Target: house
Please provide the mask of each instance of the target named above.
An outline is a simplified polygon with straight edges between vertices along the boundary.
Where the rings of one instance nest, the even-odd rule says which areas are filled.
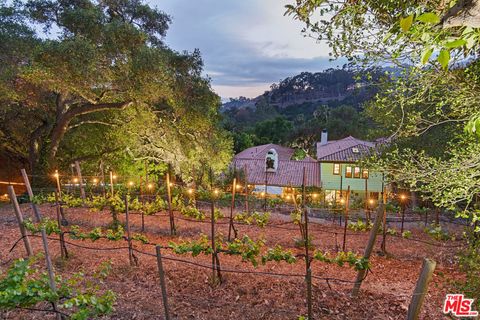
[[[338,140],[328,140],[328,133],[324,130],[321,136],[321,141],[317,143],[316,149],[317,159],[320,165],[322,185],[326,202],[337,202],[346,196],[347,189],[350,187],[351,202],[366,199],[370,201],[377,201],[382,191],[383,186],[383,174],[379,172],[373,172],[358,163],[361,159],[374,153],[378,152],[380,146],[386,142],[382,139],[375,142],[364,141],[351,136]]]
[[[232,164],[233,168],[244,172],[249,184],[255,186],[255,190],[260,191],[266,191],[272,194],[282,194],[284,187],[301,187],[304,182],[303,173],[305,169],[305,186],[321,188],[320,169],[318,162],[309,156],[302,160],[291,160],[295,150],[290,148],[274,144],[267,144],[249,148],[241,152],[234,156]]]

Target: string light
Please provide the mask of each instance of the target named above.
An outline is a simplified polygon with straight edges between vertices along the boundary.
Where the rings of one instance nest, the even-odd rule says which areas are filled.
[[[93,182],[95,185],[98,181],[98,179],[96,178],[95,179],[94,177]]]
[[[319,195],[316,194],[312,194],[312,196],[314,199]]]
[[[153,188],[153,184],[149,183],[147,186],[148,189],[152,189]]]
[[[190,187],[190,189],[188,189],[188,193],[191,194],[193,193],[193,191]]]
[[[286,199],[289,200],[290,200],[291,196],[290,195],[286,195]]]
[[[242,186],[238,184],[236,185],[236,189],[241,189]]]
[[[134,182],[133,181],[129,181],[128,185],[129,183],[129,186],[133,186],[134,184]]]
[[[403,194],[401,194],[400,197],[401,200],[405,200],[406,198],[407,197]]]
[[[170,181],[169,186],[172,187],[173,185],[172,181],[171,183]]]
[[[56,171],[53,175],[53,177],[58,178],[59,177],[59,173],[57,172]]]
[[[75,183],[79,182],[78,181],[78,178],[74,178],[73,181]]]
[[[118,176],[114,175],[112,177],[113,180],[117,179],[117,177]]]
[[[214,190],[215,195],[218,195],[219,194],[219,190],[217,189]]]
[[[261,196],[264,197],[265,196],[265,192],[261,192]]]
[[[370,199],[369,202],[370,204],[374,204],[374,200],[372,199]]]
[[[346,201],[342,198],[340,201],[341,204],[344,204],[345,202]]]

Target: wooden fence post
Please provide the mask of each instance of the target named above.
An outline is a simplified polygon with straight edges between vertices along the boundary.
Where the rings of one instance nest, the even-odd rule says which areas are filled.
[[[85,204],[86,197],[85,192],[81,170],[80,164],[79,161],[75,161],[75,166],[77,174],[79,181],[80,193],[82,200],[83,204]]]
[[[363,257],[365,260],[369,260],[372,252],[380,225],[383,220],[384,208],[383,199],[377,210],[377,214],[375,220],[373,228],[371,229],[369,239]],[[354,297],[358,295],[362,282],[364,279],[365,275],[368,270],[359,270],[357,276],[352,292],[352,296]]]
[[[342,249],[345,253],[346,249],[346,239],[348,223],[349,213],[349,206],[350,190],[350,186],[348,186],[345,204],[345,214],[344,229],[343,242]]]
[[[168,320],[170,319],[168,303],[166,287],[164,272],[161,253],[161,247],[157,244],[156,249],[157,262],[159,273],[160,283],[161,287],[163,304],[164,307],[165,319]]]
[[[414,290],[410,304],[408,309],[407,320],[418,320],[419,316],[423,303],[426,294],[428,290],[428,285],[431,280],[434,271],[436,266],[436,261],[429,259],[424,259],[423,262],[421,272]]]
[[[15,214],[19,227],[26,251],[28,256],[32,256],[33,255],[33,251],[24,225],[23,215],[19,206],[13,186],[9,185],[7,188],[10,199],[12,203]]]
[[[47,233],[46,235],[45,227],[41,227],[41,233],[46,263],[49,279],[49,286],[52,291],[55,292],[57,291],[54,272],[49,251]],[[26,187],[32,209],[34,213],[35,219],[37,223],[41,223],[41,216],[39,211],[37,207],[33,201],[34,197],[32,189],[25,169],[21,169],[21,173]],[[61,316],[58,312],[56,315],[57,320],[62,320]],[[56,303],[52,303],[53,308],[56,312],[57,308]]]
[[[176,233],[175,223],[174,218],[172,207],[172,198],[171,193],[170,178],[170,174],[171,173],[167,172],[166,177],[166,183],[167,191],[169,216],[170,220],[171,235],[175,235]]]

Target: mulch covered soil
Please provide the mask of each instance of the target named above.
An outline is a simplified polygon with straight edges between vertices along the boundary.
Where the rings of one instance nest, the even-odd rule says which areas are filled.
[[[438,245],[394,237],[387,237],[387,256],[377,255],[382,237],[378,237],[371,263],[371,271],[363,283],[359,297],[355,298],[350,297],[352,284],[331,280],[313,279],[313,310],[315,319],[405,319],[408,306],[424,257],[429,257],[438,262],[421,314],[421,319],[441,319],[445,317],[441,312],[446,293],[453,293],[452,282],[463,278],[457,267],[455,255],[461,248],[453,247],[462,243],[458,241],[445,243],[434,241],[416,226],[409,224],[412,238],[432,242]],[[304,278],[242,273],[222,273],[224,283],[216,286],[210,285],[212,270],[176,261],[164,260],[164,264],[170,309],[173,319],[295,319],[306,314],[306,288]],[[112,289],[117,295],[114,313],[104,319],[163,319],[163,308],[156,261],[155,257],[136,253],[139,263],[136,268],[129,265],[128,250],[101,250],[108,248],[127,246],[125,241],[114,242],[102,239],[95,242],[69,239],[66,235],[67,242],[99,249],[95,250],[86,249],[67,244],[70,257],[67,261],[61,261],[58,241],[51,240],[49,245],[55,261],[57,274],[67,277],[77,272],[84,272],[87,279],[91,277],[102,262],[109,260],[113,268],[106,280],[100,284],[101,289]],[[164,212],[154,216],[145,216],[146,235],[154,243],[167,245],[169,241],[196,239],[200,233],[210,235],[210,223],[182,220],[180,215],[176,213],[177,237],[169,236],[169,220]],[[266,247],[273,247],[278,244],[297,253],[303,252],[294,247],[294,238],[300,238],[298,227],[290,223],[285,223],[289,217],[273,213],[269,223],[278,225],[262,229],[257,226],[237,225],[240,237],[246,234],[253,239],[266,238]],[[20,235],[11,206],[5,205],[0,210],[0,271],[5,272],[8,260],[26,256],[22,241],[10,252],[8,252]],[[294,264],[272,262],[254,268],[250,262],[242,262],[240,257],[220,254],[221,268],[295,274],[305,274],[305,265],[303,259]],[[324,221],[313,219],[309,230],[316,248],[333,252],[343,242],[343,227]],[[109,212],[92,212],[86,209],[65,208],[69,223],[78,225],[86,231],[98,226],[106,226],[112,221]],[[312,276],[354,281],[356,273],[352,268],[314,261],[312,265]],[[347,250],[363,253],[369,233],[348,231]],[[55,319],[51,314],[21,310],[0,313],[6,319]],[[175,257],[207,265],[211,264],[211,256],[202,255],[193,258],[189,255]],[[141,232],[141,216],[133,213],[130,217],[133,232]],[[218,232],[228,235],[228,219],[222,219],[216,226]],[[43,205],[40,210],[44,216],[55,217],[55,208],[49,205]],[[155,247],[134,242],[135,249],[154,254]],[[31,239],[35,253],[42,252],[41,238],[36,237]],[[32,217],[32,211],[28,205],[21,205],[27,217]],[[164,250],[165,256],[173,256],[172,252]]]

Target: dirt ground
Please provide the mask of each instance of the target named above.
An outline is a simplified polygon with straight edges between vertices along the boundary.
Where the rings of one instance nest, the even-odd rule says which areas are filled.
[[[404,319],[423,259],[427,257],[436,260],[437,266],[421,314],[421,319],[443,319],[442,308],[445,295],[452,292],[453,281],[462,279],[463,275],[458,270],[455,255],[458,250],[459,241],[443,243],[433,240],[421,230],[421,226],[412,223],[408,225],[414,239],[420,239],[437,245],[394,237],[387,237],[387,256],[379,255],[381,236],[377,240],[371,263],[371,271],[362,285],[360,296],[355,298],[350,297],[351,283],[313,279],[313,310],[315,319]],[[306,314],[306,288],[304,278],[253,274],[223,273],[224,283],[214,287],[210,285],[211,270],[167,259],[164,263],[170,309],[173,319],[295,319]],[[113,290],[117,296],[114,312],[104,319],[163,319],[163,307],[155,257],[135,253],[140,263],[138,267],[130,267],[127,250],[89,250],[66,244],[71,257],[66,261],[61,261],[58,241],[50,240],[49,246],[56,263],[56,272],[66,277],[80,271],[84,272],[86,278],[92,277],[95,269],[105,260],[111,261],[113,268],[105,282],[100,284],[101,288]],[[145,217],[145,233],[152,242],[165,245],[170,241],[198,238],[200,233],[210,234],[210,222],[195,222],[177,219],[178,236],[174,237],[169,236],[169,221],[165,214]],[[300,254],[294,246],[294,238],[301,237],[295,225],[281,223],[289,220],[288,216],[273,214],[269,223],[278,226],[261,229],[257,226],[237,225],[240,237],[246,233],[252,239],[266,238],[266,247],[274,247],[277,243]],[[8,260],[26,256],[21,242],[10,252],[8,252],[20,235],[11,205],[5,205],[0,208],[0,271],[5,272]],[[309,231],[313,238],[313,245],[319,249],[333,251],[343,243],[343,227],[323,220],[313,219]],[[297,274],[305,274],[305,265],[302,260],[294,264],[271,262],[255,268],[248,262],[242,262],[241,257],[220,255],[221,268]],[[97,226],[105,226],[112,220],[109,212],[92,212],[86,209],[68,208],[66,212],[69,222],[87,231]],[[348,266],[340,267],[336,265],[315,261],[312,264],[312,275],[354,281],[356,272]],[[21,310],[0,312],[0,318],[9,319],[55,319],[51,314]],[[363,253],[369,233],[348,231],[347,250]],[[72,240],[67,235],[67,242],[97,248],[126,247],[124,241],[114,242],[102,239],[95,242]],[[209,265],[212,257],[203,255],[193,258],[189,254],[178,258]],[[132,232],[140,232],[141,216],[131,214]],[[54,217],[55,208],[49,205],[43,205],[40,210],[44,216]],[[224,219],[216,225],[217,232],[228,234],[228,221]],[[154,246],[135,243],[135,249],[155,254]],[[30,238],[36,254],[42,251],[41,238]],[[27,218],[33,215],[28,205],[21,205]],[[460,234],[462,230],[458,225],[453,231]],[[168,256],[172,256],[172,252],[163,252]]]

